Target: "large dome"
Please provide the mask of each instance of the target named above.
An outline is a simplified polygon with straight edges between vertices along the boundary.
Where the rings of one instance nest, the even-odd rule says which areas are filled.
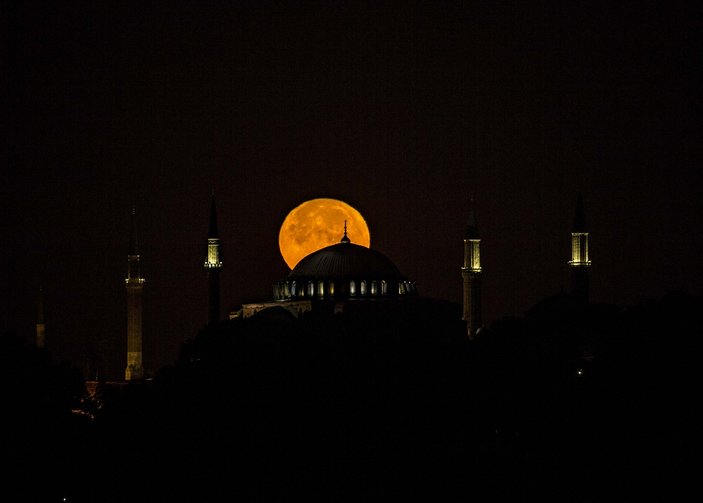
[[[303,258],[293,269],[285,280],[274,286],[274,296],[276,300],[301,299],[305,298],[314,299],[376,298],[393,297],[416,294],[415,284],[405,278],[391,260],[383,254],[375,250],[351,243],[345,235],[341,242],[316,251]]]
[[[308,255],[301,260],[289,274],[289,279],[304,278],[349,279],[356,277],[372,277],[376,279],[397,280],[405,279],[390,259],[378,251],[351,243],[343,242],[319,250]]]

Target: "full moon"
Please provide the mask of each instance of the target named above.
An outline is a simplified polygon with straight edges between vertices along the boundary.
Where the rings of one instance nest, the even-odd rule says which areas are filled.
[[[339,243],[343,236],[345,220],[347,228],[347,235],[352,243],[370,248],[370,235],[368,227],[360,212],[348,204],[340,200],[325,198],[319,198],[304,202],[289,212],[282,225],[279,234],[279,247],[286,264],[292,269],[304,257],[315,251],[333,244]]]

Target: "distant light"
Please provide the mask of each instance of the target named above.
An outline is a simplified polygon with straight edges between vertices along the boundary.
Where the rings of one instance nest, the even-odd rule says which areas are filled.
[[[583,375],[583,370],[581,369],[577,369],[577,374],[579,375]]]

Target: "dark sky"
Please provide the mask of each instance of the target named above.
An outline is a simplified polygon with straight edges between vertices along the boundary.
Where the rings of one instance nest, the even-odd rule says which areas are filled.
[[[136,206],[145,286],[144,323],[145,363],[152,371],[173,360],[183,339],[194,335],[206,319],[206,278],[203,267],[211,190],[215,189],[225,265],[222,275],[223,312],[244,302],[271,298],[271,284],[288,273],[277,246],[278,229],[288,211],[309,197],[337,197],[360,209],[370,226],[372,246],[389,256],[426,296],[460,301],[462,242],[471,193],[475,195],[482,244],[485,319],[521,314],[538,300],[568,285],[569,233],[578,191],[582,191],[591,234],[592,300],[625,306],[676,290],[701,293],[702,137],[701,2],[586,2],[212,2],[3,2],[2,12],[2,168],[0,182],[2,289],[2,328],[30,338],[34,330],[37,288],[44,284],[48,346],[60,357],[73,358],[102,347],[117,378],[123,371],[126,340],[125,276],[130,210]]]

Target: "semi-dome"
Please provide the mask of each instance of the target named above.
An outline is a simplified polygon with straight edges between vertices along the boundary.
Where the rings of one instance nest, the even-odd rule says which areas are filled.
[[[328,246],[312,253],[303,258],[292,270],[285,281],[280,282],[274,286],[274,296],[276,300],[298,299],[306,298],[329,299],[393,297],[416,294],[415,284],[404,277],[392,261],[381,252],[351,243],[346,233],[340,243]]]

